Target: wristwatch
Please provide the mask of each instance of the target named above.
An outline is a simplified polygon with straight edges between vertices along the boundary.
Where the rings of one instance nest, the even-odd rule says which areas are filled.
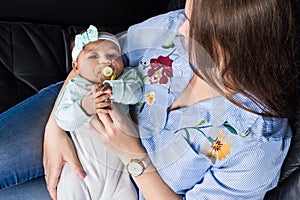
[[[144,171],[149,165],[151,162],[150,158],[149,158],[148,154],[142,159],[131,159],[131,161],[127,164],[126,168],[129,174],[135,177],[142,175]]]

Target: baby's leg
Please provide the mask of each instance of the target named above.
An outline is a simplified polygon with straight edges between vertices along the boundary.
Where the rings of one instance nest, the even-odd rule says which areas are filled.
[[[74,173],[68,163],[65,164],[62,171],[57,188],[57,194],[58,200],[99,200],[102,193],[103,187],[103,183],[105,180],[103,173],[105,170],[102,166],[97,164],[97,160],[89,153],[89,148],[84,146],[84,142],[79,141],[80,133],[71,133],[72,139],[80,162],[87,175],[83,180],[79,179]],[[101,152],[105,155],[105,151]],[[85,134],[88,136],[88,133]],[[100,156],[103,157],[103,155]],[[100,171],[100,173],[97,172]]]
[[[81,180],[73,173],[71,168],[68,163],[66,163],[63,168],[61,174],[58,186],[57,187],[57,198],[60,200],[82,200],[87,199],[85,200],[91,199],[85,192],[84,188],[86,187],[85,184],[84,180]]]
[[[124,169],[124,165],[116,155],[101,144],[93,133],[90,132],[88,123],[86,123],[72,135],[72,139],[76,148],[77,154],[82,165],[87,174],[84,180],[79,180],[73,173],[70,168],[64,167],[58,188],[59,197],[65,197],[59,199],[65,199],[106,200],[110,199],[119,200],[133,200],[137,199],[137,196],[135,188],[131,182],[128,174]]]
[[[137,191],[130,179],[130,177],[125,168],[123,164],[117,156],[112,152],[108,150],[107,153],[107,162],[106,175],[106,179],[104,187],[104,191],[101,197],[101,200],[111,199],[112,200],[138,200]]]

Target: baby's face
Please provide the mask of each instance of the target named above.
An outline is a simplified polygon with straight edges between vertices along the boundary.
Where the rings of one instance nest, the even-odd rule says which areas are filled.
[[[113,73],[116,78],[123,73],[124,68],[122,60],[121,55],[117,46],[113,42],[106,40],[98,40],[94,42],[88,43],[80,53],[77,59],[77,69],[80,75],[81,76],[94,83],[101,83],[103,80],[103,76],[102,72],[105,67],[109,66],[113,69]]]

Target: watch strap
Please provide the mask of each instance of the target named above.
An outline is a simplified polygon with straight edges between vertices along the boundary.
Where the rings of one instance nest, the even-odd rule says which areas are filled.
[[[144,167],[144,170],[148,167],[151,162],[151,160],[148,154],[146,154],[146,155],[141,161]]]

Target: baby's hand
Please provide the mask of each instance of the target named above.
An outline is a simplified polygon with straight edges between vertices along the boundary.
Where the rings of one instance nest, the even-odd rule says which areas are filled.
[[[88,115],[93,115],[97,113],[108,113],[110,109],[111,103],[112,102],[108,99],[110,98],[112,94],[112,90],[110,86],[108,85],[92,85],[94,86],[89,86],[87,87],[91,89],[90,90],[82,99],[81,105],[82,107]]]
[[[108,99],[110,98],[112,94],[112,90],[111,86],[107,84],[104,84],[100,86],[99,87],[95,94],[95,98],[94,101],[96,109],[96,113],[108,113],[111,108],[111,101]]]
[[[100,86],[99,89],[101,93],[111,94],[112,96],[112,87],[108,84],[104,84]]]

